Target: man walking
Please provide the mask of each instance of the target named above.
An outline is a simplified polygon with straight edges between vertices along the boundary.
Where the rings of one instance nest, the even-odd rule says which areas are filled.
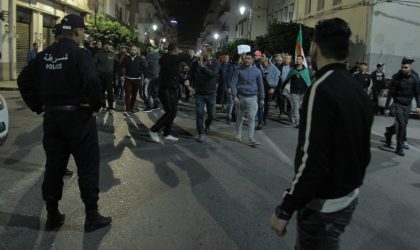
[[[161,103],[165,112],[150,130],[150,136],[153,141],[157,143],[160,143],[159,132],[163,127],[163,138],[166,140],[175,142],[180,140],[172,135],[172,125],[177,113],[177,92],[179,81],[179,64],[188,60],[188,55],[178,55],[178,45],[175,43],[170,43],[168,47],[168,54],[164,54],[159,61],[160,67],[160,84],[158,92]],[[185,87],[190,88],[190,85]]]
[[[373,118],[372,106],[367,96],[353,77],[346,70],[344,62],[349,54],[349,50],[351,31],[348,25],[344,20],[337,18],[320,21],[315,27],[314,37],[311,47],[311,56],[317,71],[317,80],[309,89],[303,100],[302,119],[299,133],[295,164],[295,176],[291,186],[284,194],[283,202],[276,209],[271,218],[271,226],[280,237],[286,233],[286,227],[294,212],[298,210],[297,227],[297,242],[296,249],[327,250],[339,249],[339,237],[350,222],[357,203],[357,197],[364,178],[366,169],[370,161],[370,137]]]
[[[131,111],[132,115],[135,111],[134,109],[136,100],[140,87],[142,78],[148,76],[148,68],[147,61],[139,56],[140,50],[133,44],[130,48],[130,54],[124,60],[122,64],[122,75],[121,80],[124,81],[125,99],[125,111],[123,114],[124,116],[129,117]]]
[[[268,58],[262,58],[262,71],[264,87],[265,96],[264,103],[264,107],[260,107],[258,110],[258,123],[257,130],[261,130],[264,124],[266,126],[266,119],[268,115],[269,110],[272,98],[276,88],[277,88],[280,77],[280,72],[277,67],[270,63]]]
[[[393,111],[395,118],[395,123],[391,126],[386,128],[385,136],[386,146],[391,148],[391,142],[393,134],[397,134],[397,144],[395,153],[404,157],[403,144],[406,138],[406,129],[411,109],[411,105],[413,98],[416,100],[417,108],[417,113],[420,113],[420,95],[419,84],[417,78],[413,73],[412,68],[413,58],[409,57],[405,57],[402,61],[401,70],[393,76],[387,99],[384,113],[387,117],[390,113],[391,98],[393,101]]]
[[[217,59],[212,57],[212,47],[206,44],[202,46],[202,56],[193,64],[192,69],[192,74],[194,75],[196,90],[196,125],[198,133],[198,137],[197,141],[201,143],[205,142],[205,133],[210,135],[210,126],[214,118],[216,110],[216,100],[217,78],[218,74],[220,70],[220,64]],[[207,118],[205,121],[205,127],[204,124],[204,115],[205,107],[207,107]]]
[[[83,43],[85,26],[82,16],[71,14],[64,17],[61,22],[62,26],[62,37],[59,42],[54,44],[39,54],[21,73],[17,82],[23,99],[32,111],[39,113],[45,112],[43,125],[44,129],[43,143],[46,155],[46,170],[42,187],[43,198],[46,202],[47,213],[46,230],[56,230],[64,224],[65,216],[59,212],[58,204],[62,197],[63,187],[63,175],[71,154],[74,157],[77,167],[81,197],[85,205],[86,218],[84,228],[88,232],[107,226],[111,223],[111,218],[100,215],[98,211],[99,175],[99,147],[95,115],[101,107],[101,101],[100,82],[95,65],[88,51],[79,47]]]
[[[159,63],[160,57],[159,53],[157,53],[153,47],[148,47],[148,53],[146,59],[148,66],[150,81],[145,83],[144,88],[144,95],[146,108],[142,112],[151,112],[159,109],[158,91],[159,85],[159,74],[160,68]]]
[[[302,103],[303,97],[305,93],[308,88],[308,82],[307,84],[303,75],[305,68],[303,64],[303,57],[299,54],[296,59],[296,65],[289,73],[288,77],[283,83],[283,88],[290,82],[290,92],[292,108],[291,113],[291,121],[297,129],[300,121],[300,108]]]
[[[255,119],[259,105],[264,107],[264,90],[262,74],[260,69],[253,65],[253,60],[252,53],[247,53],[244,60],[244,64],[236,71],[232,80],[232,93],[236,107],[237,114],[236,133],[235,140],[241,143],[242,133],[242,126],[245,114],[246,112],[248,115],[248,144],[253,147],[261,144],[255,139]]]
[[[368,67],[366,62],[362,61],[363,62],[359,62],[359,71],[355,72],[353,76],[357,79],[360,85],[365,91],[366,93],[370,94],[371,88],[372,87],[371,80],[371,76],[368,71]]]
[[[372,86],[372,96],[373,100],[374,112],[375,114],[379,114],[379,95],[382,90],[386,88],[386,78],[384,72],[384,68],[385,64],[381,63],[377,64],[377,68],[373,73],[372,71],[371,77],[373,85]]]
[[[284,93],[283,85],[281,84],[282,83],[286,80],[291,68],[292,55],[287,54],[282,57],[283,61],[280,65],[276,65],[278,68],[280,72],[280,77],[281,81],[282,82],[278,84],[278,87],[276,91],[277,99],[277,105],[279,106],[280,116],[282,116],[286,114],[286,110],[289,115],[290,115],[291,108],[291,104],[289,100]],[[287,110],[286,108],[287,105]]]
[[[232,93],[232,80],[234,75],[242,63],[242,59],[240,55],[238,54],[233,55],[233,60],[230,64],[227,80],[226,85],[227,83],[227,121],[228,125],[231,125],[232,121],[234,118],[234,105]]]
[[[37,42],[32,43],[33,49],[28,52],[27,57],[27,64],[34,59],[35,59],[38,54],[38,52],[39,46]]]
[[[110,50],[110,46],[112,46],[112,41],[105,41],[102,49],[95,54],[94,59],[95,64],[96,64],[101,82],[102,92],[102,105],[103,111],[109,112],[109,115],[113,115],[114,105],[113,106],[114,100],[113,83],[114,73],[119,63],[119,61],[116,54]],[[107,105],[105,104],[107,99]]]

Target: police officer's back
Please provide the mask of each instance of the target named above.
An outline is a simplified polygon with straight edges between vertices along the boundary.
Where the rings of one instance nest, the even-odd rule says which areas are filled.
[[[65,216],[58,211],[58,202],[62,199],[63,182],[62,178],[71,153],[74,157],[77,165],[81,197],[85,205],[86,212],[85,231],[91,231],[111,224],[111,218],[102,216],[98,213],[99,173],[99,149],[95,115],[101,106],[100,84],[95,65],[87,51],[79,47],[84,38],[84,23],[82,17],[75,15],[68,15],[62,19],[62,38],[56,43],[46,49],[41,53],[23,70],[18,79],[18,84],[22,97],[31,110],[38,113],[45,112],[44,119],[44,135],[43,142],[46,153],[46,170],[42,187],[43,198],[46,202],[48,215],[46,226],[46,230],[53,230],[61,226],[64,222]]]

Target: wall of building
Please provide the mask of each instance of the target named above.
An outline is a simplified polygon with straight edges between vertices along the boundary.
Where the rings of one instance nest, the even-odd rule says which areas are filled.
[[[295,2],[295,21],[301,23],[310,27],[314,27],[319,20],[336,17],[339,17],[348,22],[352,30],[351,45],[351,55],[348,60],[352,63],[358,60],[367,60],[367,50],[369,41],[368,32],[370,21],[371,23],[370,12],[371,8],[362,4],[370,1],[358,0],[342,0],[341,4],[333,6],[333,0],[324,0],[324,8],[318,10],[318,3],[321,1],[315,0],[300,0]],[[311,1],[311,8],[309,9],[305,6]]]
[[[377,63],[382,62],[386,64],[386,70],[389,76],[399,70],[401,63],[401,59],[405,56],[413,56],[416,61],[413,65],[416,71],[420,72],[420,14],[420,1],[417,7],[402,5],[394,3],[384,3],[378,4],[373,7],[372,18],[371,32],[368,55],[370,68],[371,70],[375,69]]]
[[[296,0],[268,0],[268,6],[267,10],[268,18],[268,23],[269,25],[274,23],[289,22],[294,20],[294,15],[295,7],[294,9],[295,1]]]

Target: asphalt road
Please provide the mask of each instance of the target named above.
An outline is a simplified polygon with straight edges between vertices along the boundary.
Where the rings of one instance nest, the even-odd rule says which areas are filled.
[[[17,92],[2,92],[10,104],[11,128],[8,140],[0,149],[0,249],[214,249],[293,249],[295,238],[295,220],[290,223],[288,235],[279,239],[269,226],[268,222],[273,209],[281,200],[283,190],[289,186],[293,173],[292,166],[297,138],[297,130],[273,118],[262,132],[256,134],[262,145],[253,149],[244,143],[233,142],[233,126],[226,125],[220,116],[213,129],[214,135],[208,138],[207,143],[199,144],[195,141],[195,126],[194,109],[192,105],[181,105],[179,114],[175,122],[175,134],[181,138],[180,142],[156,144],[151,142],[148,136],[148,129],[162,112],[145,114],[140,112],[128,120],[118,113],[111,117],[100,113],[98,121],[101,155],[101,191],[100,206],[102,213],[113,217],[112,227],[87,234],[83,234],[84,208],[79,196],[77,177],[66,178],[63,199],[60,203],[61,211],[66,214],[66,223],[59,232],[43,232],[46,214],[40,191],[42,182],[45,157],[42,146],[42,118],[30,112],[25,106]],[[376,117],[372,132],[372,160],[359,199],[359,203],[351,224],[342,237],[341,249],[420,249],[420,120],[410,120],[408,134],[411,147],[403,157],[378,149],[385,125],[392,123],[392,118]],[[75,165],[72,159],[68,167],[75,170]]]

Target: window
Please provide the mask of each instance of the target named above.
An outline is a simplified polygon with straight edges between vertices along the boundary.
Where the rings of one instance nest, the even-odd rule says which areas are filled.
[[[317,9],[319,11],[323,9],[324,9],[325,1],[326,0],[318,0],[318,4]]]
[[[312,0],[306,0],[305,9],[305,15],[309,14],[311,11],[311,6]]]
[[[334,6],[342,4],[342,0],[333,0],[333,6]]]
[[[291,4],[289,7],[289,21],[293,21],[294,17],[294,4]]]

